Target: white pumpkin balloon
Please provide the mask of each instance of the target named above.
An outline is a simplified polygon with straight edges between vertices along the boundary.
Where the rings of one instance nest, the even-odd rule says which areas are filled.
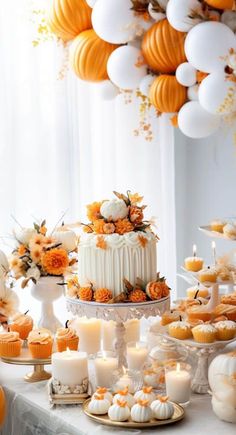
[[[222,72],[214,72],[206,77],[202,82],[199,87],[199,101],[203,108],[209,112],[215,114],[225,115],[236,111],[236,83],[229,80],[226,75]]]
[[[141,52],[139,49],[131,46],[122,46],[113,51],[108,60],[107,66],[107,70],[110,80],[117,86],[122,89],[131,90],[137,88],[141,80],[147,73],[147,69],[146,65],[143,65],[143,60]]]
[[[197,69],[201,71],[210,73],[219,70],[223,70],[226,64],[224,58],[229,52],[230,48],[236,47],[236,39],[234,34],[230,28],[221,23],[208,21],[208,22],[201,23],[192,28],[188,34],[185,41],[185,51],[188,61]]]
[[[170,402],[168,401],[168,397],[160,397],[159,399],[152,402],[151,407],[152,410],[155,418],[159,420],[166,420],[171,418],[174,413],[174,405]]]
[[[220,420],[226,421],[232,423],[236,423],[236,409],[229,403],[227,403],[220,401],[213,395],[212,400],[212,405],[214,413],[217,415]]]
[[[131,418],[134,422],[138,422],[142,423],[143,422],[147,422],[151,420],[153,414],[151,409],[149,405],[148,407],[148,401],[140,401],[134,405],[131,409]]]
[[[195,84],[197,79],[197,71],[190,63],[186,62],[184,62],[177,67],[176,72],[176,78],[178,82],[184,86],[189,87]]]
[[[14,234],[17,240],[18,241],[23,244],[26,245],[28,245],[29,242],[32,237],[37,234],[37,231],[35,229],[31,228],[25,228],[21,227],[21,228],[18,229],[18,228],[13,231]]]
[[[117,0],[113,1],[109,0],[97,0],[93,8],[92,15],[92,22],[94,30],[101,39],[111,43],[123,44],[133,40],[145,27],[145,21],[136,16],[132,10],[132,2],[129,0]]]
[[[118,401],[115,403],[109,408],[108,413],[110,420],[115,421],[121,422],[125,421],[129,418],[130,414],[130,409],[127,405],[126,402]]]
[[[236,373],[236,351],[235,351],[228,353],[219,355],[214,358],[209,367],[208,374],[208,378],[210,387],[213,392],[217,390],[222,388],[222,381],[219,375],[223,375],[229,377]]]
[[[193,15],[193,12],[198,12],[196,13],[202,12],[202,7],[201,3],[197,0],[181,0],[181,2],[178,0],[169,0],[167,7],[166,14],[167,12],[167,18],[172,27],[182,32],[188,32],[192,27],[201,22],[201,18],[191,18],[191,15]]]
[[[149,74],[143,78],[139,84],[139,88],[141,93],[145,96],[148,97],[149,95],[150,88],[152,84],[156,77],[156,76]]]
[[[184,104],[180,110],[178,116],[178,124],[181,131],[187,136],[191,138],[204,138],[209,136],[215,132],[218,128],[220,124],[220,117],[216,115],[211,114],[203,109],[198,101],[191,101]]]
[[[197,101],[198,99],[198,95],[199,85],[195,84],[197,85],[190,86],[187,91],[187,96],[189,100],[193,101]]]
[[[106,414],[107,413],[110,406],[110,402],[106,399],[105,399],[103,395],[95,395],[93,399],[89,402],[88,409],[91,414],[100,415]]]
[[[61,247],[65,249],[67,252],[71,252],[75,250],[77,246],[77,237],[74,231],[68,229],[63,227],[59,227],[61,228],[56,230],[53,233],[53,238],[55,238],[57,242],[61,243]]]
[[[227,10],[226,12],[225,10],[221,16],[221,22],[228,26],[234,33],[236,30],[236,11],[229,11]]]

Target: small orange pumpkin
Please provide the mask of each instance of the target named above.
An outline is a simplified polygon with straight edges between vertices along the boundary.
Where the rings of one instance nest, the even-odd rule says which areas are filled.
[[[99,38],[93,29],[91,29],[83,32],[78,35],[73,42],[70,48],[70,63],[72,68],[78,77],[83,80],[90,81],[94,82],[101,81],[108,79],[107,70],[107,62],[110,55],[118,46],[118,45],[108,43]]]
[[[187,99],[187,88],[178,83],[175,76],[167,75],[161,75],[155,79],[151,86],[149,93],[149,97],[152,104],[156,107],[159,112],[176,112],[180,109]]]
[[[170,73],[175,71],[178,65],[186,61],[186,58],[184,48],[184,44],[186,33],[180,32],[174,29],[169,23],[167,19],[164,19],[154,24],[145,34],[142,43],[142,51],[144,58],[151,69],[157,72],[166,73]]]
[[[228,9],[232,10],[234,5],[234,0],[205,0],[206,3],[211,6],[217,9]]]
[[[91,18],[91,14],[92,10],[87,4],[86,0],[53,0],[52,6],[50,10],[48,20],[51,31],[55,34],[65,42],[69,41],[75,38],[79,33],[92,27]]]
[[[0,428],[3,424],[6,412],[6,401],[4,392],[2,387],[0,385]]]

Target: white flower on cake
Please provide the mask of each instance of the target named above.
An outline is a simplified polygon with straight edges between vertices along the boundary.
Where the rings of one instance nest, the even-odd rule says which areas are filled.
[[[19,228],[21,229],[14,230],[14,234],[18,242],[22,243],[24,245],[28,245],[30,240],[31,240],[33,236],[37,234],[37,231],[33,228]]]
[[[123,200],[119,199],[112,199],[114,200],[105,201],[102,205],[100,211],[102,216],[106,219],[110,221],[116,222],[120,219],[123,219],[128,216],[128,208]]]

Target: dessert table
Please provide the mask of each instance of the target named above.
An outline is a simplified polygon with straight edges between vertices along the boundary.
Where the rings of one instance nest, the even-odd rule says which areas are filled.
[[[29,384],[24,381],[23,378],[27,371],[27,367],[19,366],[18,367],[0,363],[0,383],[3,387],[7,397],[8,405],[8,414],[4,426],[0,432],[1,435],[91,435],[95,435],[108,434],[112,431],[118,435],[133,434],[138,435],[142,433],[147,434],[154,434],[153,430],[123,430],[98,425],[85,416],[80,406],[61,406],[50,408],[47,393],[47,382],[43,381],[35,384]],[[226,435],[235,435],[235,425],[221,421],[214,415],[211,406],[211,402],[208,395],[201,395],[193,394],[191,400],[191,405],[186,408],[186,414],[183,420],[171,426],[159,427],[158,432],[160,435],[169,433],[185,435],[198,435],[202,432],[212,434],[228,433]],[[46,367],[49,371],[51,367]]]

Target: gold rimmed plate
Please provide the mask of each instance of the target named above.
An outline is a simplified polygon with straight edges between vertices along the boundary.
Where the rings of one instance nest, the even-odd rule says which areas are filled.
[[[90,418],[98,423],[109,426],[113,426],[117,427],[142,429],[147,428],[152,428],[160,426],[172,424],[177,422],[183,419],[184,415],[184,410],[181,406],[176,403],[172,402],[174,406],[174,413],[171,419],[164,420],[160,420],[152,419],[148,422],[144,423],[133,422],[130,417],[126,422],[118,422],[110,420],[107,414],[103,415],[95,415],[91,414],[88,410],[88,406],[91,400],[90,398],[83,403],[83,410],[86,415]]]

